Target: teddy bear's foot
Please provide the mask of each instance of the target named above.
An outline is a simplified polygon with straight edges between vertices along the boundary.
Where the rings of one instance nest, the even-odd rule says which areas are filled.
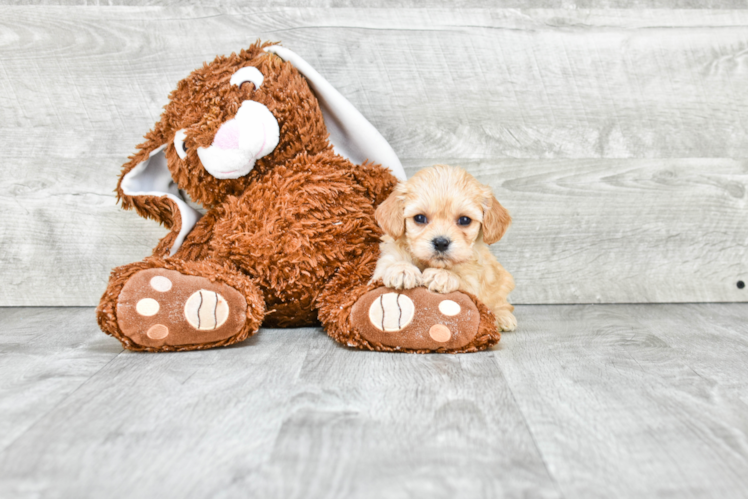
[[[137,263],[120,269],[123,274],[114,276],[99,308],[99,323],[106,332],[118,338],[125,348],[133,350],[164,351],[201,349],[234,343],[243,340],[256,331],[264,313],[264,306],[257,290],[245,277],[229,272],[224,268],[206,263],[179,263],[164,261],[163,267],[154,262]],[[213,277],[209,279],[196,273]]]
[[[499,341],[500,337],[494,318],[488,309],[463,292],[434,293],[422,287],[399,291],[381,287],[370,291],[361,297],[354,305],[351,312],[351,322],[369,347],[378,350],[389,350],[415,352],[467,352],[485,349]]]
[[[174,270],[156,269],[147,269],[134,274],[127,282],[120,293],[117,303],[117,316],[120,331],[139,345],[150,347],[175,346],[212,343],[232,337],[241,329],[246,320],[246,301],[240,292],[222,283],[214,283],[204,277],[184,275]]]

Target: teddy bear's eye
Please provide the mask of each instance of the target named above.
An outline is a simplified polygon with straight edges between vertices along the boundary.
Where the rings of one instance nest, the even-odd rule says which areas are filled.
[[[181,159],[185,159],[187,155],[187,148],[185,144],[186,134],[183,129],[176,132],[174,139],[174,144],[177,154]]]
[[[457,220],[458,225],[465,226],[471,225],[472,219],[466,216],[462,216]]]
[[[424,214],[419,214],[414,216],[414,221],[419,224],[423,224],[427,223],[428,219],[427,218]]]
[[[237,70],[232,76],[230,80],[230,85],[236,85],[239,87],[246,82],[253,82],[255,89],[259,89],[264,80],[264,77],[258,69],[252,66],[248,66]]]

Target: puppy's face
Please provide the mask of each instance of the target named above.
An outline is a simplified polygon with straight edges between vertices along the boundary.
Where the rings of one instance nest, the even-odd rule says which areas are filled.
[[[476,241],[483,241],[489,244],[499,240],[512,220],[509,214],[497,201],[488,187],[481,184],[463,169],[444,165],[437,165],[419,172],[408,181],[399,185],[392,194],[376,211],[377,220],[384,231],[395,239],[404,238],[412,256],[431,267],[444,268],[470,260],[473,255],[473,247]]]

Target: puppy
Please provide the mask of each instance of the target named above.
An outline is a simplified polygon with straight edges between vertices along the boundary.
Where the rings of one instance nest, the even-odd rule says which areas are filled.
[[[407,181],[399,183],[391,195],[376,209],[375,218],[385,233],[380,244],[381,254],[371,281],[381,279],[386,287],[398,289],[408,289],[423,285],[433,292],[446,293],[459,290],[473,294],[495,314],[499,328],[504,331],[514,330],[517,323],[506,297],[514,288],[514,280],[489,251],[488,245],[499,241],[511,223],[511,217],[495,198],[489,187],[481,184],[471,175],[461,168],[444,165],[437,165],[420,171]]]

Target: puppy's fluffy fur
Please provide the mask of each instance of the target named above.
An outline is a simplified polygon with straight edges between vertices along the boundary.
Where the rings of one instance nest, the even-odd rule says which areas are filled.
[[[489,187],[481,184],[471,175],[461,168],[444,165],[436,165],[420,171],[406,182],[400,182],[387,200],[378,207],[375,217],[385,233],[380,244],[381,252],[372,281],[381,279],[386,287],[398,289],[408,289],[423,285],[436,292],[445,293],[462,290],[477,296],[495,315],[500,330],[509,331],[516,329],[516,320],[512,312],[514,308],[507,300],[507,296],[514,288],[514,280],[489,251],[488,245],[499,241],[511,223],[511,217],[495,198]]]

